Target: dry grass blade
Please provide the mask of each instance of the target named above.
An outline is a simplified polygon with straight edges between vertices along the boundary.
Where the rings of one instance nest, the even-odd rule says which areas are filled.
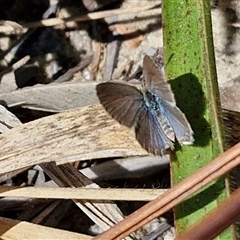
[[[24,124],[8,131],[0,136],[0,144],[2,148],[0,156],[0,174],[26,167],[47,162],[54,161],[58,164],[83,160],[108,157],[132,156],[141,155],[147,155],[146,151],[142,149],[130,129],[122,126],[112,119],[100,105],[95,105],[57,114]]]
[[[113,227],[109,230],[101,234],[93,239],[109,239],[107,240],[116,239],[121,239],[145,224],[151,220],[169,210],[200,189],[204,186],[208,184],[215,179],[223,175],[230,170],[240,164],[240,143],[239,143],[233,147],[199,170],[192,175],[170,189],[164,194],[155,200],[147,204],[140,209],[130,215],[123,221]]]
[[[159,156],[153,156],[149,155],[149,156],[117,158],[113,160],[104,162],[100,164],[97,164],[93,166],[86,168],[80,170],[83,174],[92,180],[101,181],[109,180],[114,179],[118,179],[141,178],[153,175],[153,174],[157,174],[164,169],[168,168],[169,164],[169,155]],[[0,178],[1,180],[1,175]]]
[[[4,107],[1,104],[0,106],[0,133],[6,132],[7,130],[18,126],[22,124],[21,123],[19,119]]]
[[[78,63],[78,65],[70,69],[64,74],[59,77],[59,78],[54,81],[54,85],[56,83],[60,83],[62,82],[71,80],[75,73],[82,70],[86,67],[92,62],[93,56],[94,55],[90,54],[86,56]]]
[[[97,202],[99,203],[94,203],[86,201],[82,201],[74,200],[74,201],[79,208],[100,227],[104,230],[108,229],[115,224],[122,220],[123,220],[123,215],[117,205],[111,202],[105,203]],[[72,187],[81,187],[86,186],[84,187],[101,188],[96,184],[94,183],[82,174],[70,164],[66,164],[61,166],[57,166],[53,163],[46,164],[41,164],[42,169],[43,167],[44,172],[48,174],[59,186]],[[131,239],[129,236],[125,239]]]
[[[59,83],[46,85],[40,84],[34,86],[13,91],[0,93],[0,98],[6,103],[8,107],[19,105],[25,108],[37,110],[41,110],[49,112],[59,112],[77,108],[90,105],[98,104],[99,102],[98,97],[97,99],[95,88],[98,82],[85,82],[77,83],[70,82],[66,83]]]
[[[128,14],[140,12],[142,12],[156,7],[160,5],[158,4],[153,4],[155,5],[150,5],[142,7],[138,7],[129,9],[124,9],[110,10],[98,12],[90,13],[82,16],[76,17],[71,17],[63,19],[57,18],[52,18],[30,23],[26,23],[22,25],[22,27],[29,28],[34,28],[46,26],[45,27],[53,26],[61,24],[65,24],[67,22],[80,22],[93,20],[100,19],[117,15]],[[13,31],[13,27],[11,26],[0,26],[0,32],[9,32]],[[160,12],[160,8],[156,11]]]
[[[63,199],[70,199],[93,200],[110,200],[133,201],[150,201],[161,195],[168,190],[165,189],[101,189],[79,188],[75,189],[71,188],[60,188],[38,187],[16,187],[12,186],[10,187],[4,186],[0,186],[0,197],[25,197],[30,198]]]
[[[240,23],[231,23],[227,25],[234,27],[239,28],[240,28]]]
[[[0,232],[1,240],[11,240],[28,239],[32,239],[37,240],[48,239],[51,235],[51,239],[55,239],[68,240],[68,239],[75,240],[88,240],[92,239],[92,237],[82,234],[80,234],[63,230],[61,230],[54,228],[47,227],[23,221],[19,221],[0,217],[0,227],[1,225]]]

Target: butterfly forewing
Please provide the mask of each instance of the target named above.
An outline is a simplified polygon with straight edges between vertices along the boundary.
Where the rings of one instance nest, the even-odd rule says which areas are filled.
[[[132,86],[124,84],[118,83],[109,82],[105,83],[97,84],[97,94],[99,98],[101,103],[108,113],[115,119],[120,123],[128,127],[132,127],[137,119],[139,113],[139,109],[140,109],[143,102],[143,96],[141,92],[136,88]]]
[[[164,72],[161,73],[157,67],[155,65],[150,57],[146,56],[144,57],[143,66],[143,71],[145,82],[146,87],[149,87],[151,92],[156,94],[160,99],[163,99],[172,103],[175,103],[174,95],[173,94],[169,84],[165,81],[165,79]]]

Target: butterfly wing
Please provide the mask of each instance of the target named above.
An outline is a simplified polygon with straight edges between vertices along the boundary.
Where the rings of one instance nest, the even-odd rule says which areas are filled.
[[[193,144],[194,140],[193,136],[193,132],[190,125],[187,120],[185,114],[176,106],[172,104],[165,101],[163,101],[164,110],[164,114],[167,116],[168,120],[174,131],[177,139],[180,144],[187,145]]]
[[[167,152],[165,151],[170,148],[173,149],[174,147],[173,143],[170,141],[164,133],[160,125],[156,116],[156,115],[151,112],[146,108],[141,108],[138,119],[135,129],[136,137],[139,142],[143,148],[147,150],[147,151],[156,155],[162,155]]]
[[[151,92],[155,94],[159,98],[160,98],[163,105],[164,114],[168,118],[169,122],[173,129],[176,137],[180,144],[191,144],[194,142],[193,133],[192,129],[185,116],[181,111],[176,105],[176,102],[170,86],[165,80],[164,71],[164,66],[156,67],[151,58],[145,55],[144,59],[143,70],[145,78],[146,85],[150,87]]]
[[[165,81],[164,70],[164,66],[159,66],[159,68],[154,64],[152,59],[148,56],[146,55],[144,56],[143,65],[143,70],[145,85],[150,88],[151,92],[156,94],[160,99],[163,99],[169,102],[176,104],[170,85]]]
[[[132,127],[136,121],[139,114],[139,111],[143,102],[143,96],[141,92],[135,87],[130,85],[118,83],[108,82],[106,83],[102,83],[97,85],[96,90],[97,90],[97,94],[101,103],[108,113],[116,120],[120,123],[128,127]]]

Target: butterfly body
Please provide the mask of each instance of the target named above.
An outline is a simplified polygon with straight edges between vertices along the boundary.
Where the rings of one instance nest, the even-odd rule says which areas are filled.
[[[146,92],[143,92],[143,94],[146,106],[152,114],[156,114],[157,116],[158,121],[162,128],[162,129],[167,137],[173,142],[175,141],[175,136],[174,131],[169,122],[167,116],[166,116],[164,107],[163,102],[159,97],[147,90]]]
[[[97,93],[101,103],[109,114],[120,123],[128,127],[134,127],[137,140],[138,140],[142,147],[151,153],[158,155],[163,155],[167,149],[174,149],[174,143],[176,138],[180,144],[192,144],[194,140],[192,136],[193,132],[185,116],[177,106],[169,84],[164,79],[163,75],[148,56],[144,56],[143,71],[144,79],[142,92],[134,86],[126,84],[110,82],[102,83],[97,85]]]
[[[157,111],[159,110],[159,106],[162,104],[158,102],[162,100],[160,99],[149,91],[145,91],[147,92],[143,92],[143,94],[146,106],[153,110],[153,111]]]

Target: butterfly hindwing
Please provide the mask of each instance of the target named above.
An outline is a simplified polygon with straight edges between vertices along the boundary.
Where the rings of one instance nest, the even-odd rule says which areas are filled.
[[[142,93],[135,87],[130,85],[119,83],[108,82],[106,83],[102,83],[97,85],[96,90],[97,88],[97,94],[99,98],[101,103],[108,113],[116,120],[120,123],[128,127],[132,127],[134,124],[138,116],[139,110],[141,107],[143,99]]]
[[[156,115],[155,115],[150,111],[146,108],[141,108],[137,122],[135,128],[136,137],[139,142],[143,148],[147,150],[147,151],[156,155],[162,155],[167,152],[165,151],[170,148],[172,149],[174,148],[173,144],[167,137],[164,133],[157,119]]]
[[[180,144],[187,145],[194,143],[193,132],[190,125],[187,120],[185,115],[177,106],[173,105],[172,104],[165,101],[163,101],[164,110],[166,117],[167,115],[168,120],[174,131],[176,138]]]

